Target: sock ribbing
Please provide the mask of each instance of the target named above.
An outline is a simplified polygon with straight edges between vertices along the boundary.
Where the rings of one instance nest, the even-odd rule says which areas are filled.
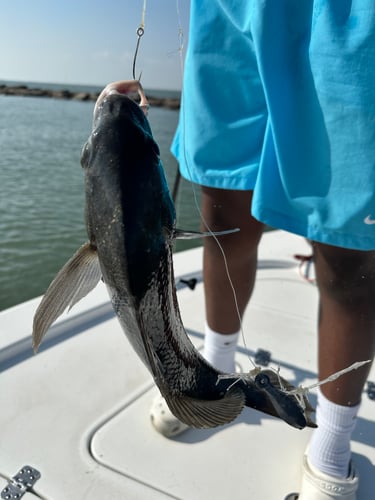
[[[356,422],[356,418],[360,405],[353,407],[348,407],[335,404],[330,401],[318,389],[318,402],[316,416],[318,427],[313,433],[309,446],[308,457],[311,464],[319,470],[331,476],[343,478],[347,478],[351,454],[350,443],[351,435],[354,429]]]

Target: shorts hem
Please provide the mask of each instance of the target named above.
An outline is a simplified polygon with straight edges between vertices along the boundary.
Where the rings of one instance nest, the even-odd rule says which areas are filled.
[[[280,229],[304,237],[309,240],[325,244],[353,250],[368,251],[375,251],[375,235],[374,238],[359,235],[348,234],[335,230],[331,231],[327,230],[323,230],[319,227],[291,217],[287,215],[277,212],[271,210],[253,207],[252,215],[260,221],[276,229]]]
[[[253,191],[255,184],[255,177],[253,180],[251,176],[247,175],[242,177],[237,175],[235,176],[226,176],[222,175],[218,176],[201,175],[197,176],[195,171],[188,175],[184,169],[180,168],[180,171],[183,178],[188,181],[196,184],[202,186],[220,189],[234,190],[245,191]]]

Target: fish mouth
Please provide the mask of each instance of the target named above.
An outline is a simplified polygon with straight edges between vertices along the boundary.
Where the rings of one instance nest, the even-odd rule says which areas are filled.
[[[149,109],[149,104],[140,81],[136,80],[122,80],[120,81],[112,82],[106,86],[100,94],[96,102],[94,109],[94,120],[96,116],[98,111],[106,97],[114,94],[123,95],[127,95],[131,94],[138,93],[140,99],[139,106],[142,110],[146,117]]]

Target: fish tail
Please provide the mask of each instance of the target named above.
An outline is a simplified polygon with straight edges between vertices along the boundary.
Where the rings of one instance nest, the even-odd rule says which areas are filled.
[[[182,396],[169,395],[165,396],[166,401],[172,413],[182,422],[192,427],[199,428],[210,428],[226,424],[234,420],[241,412],[245,405],[246,398],[242,389],[234,387],[225,393],[221,399],[213,400],[207,400],[192,398],[184,395]]]

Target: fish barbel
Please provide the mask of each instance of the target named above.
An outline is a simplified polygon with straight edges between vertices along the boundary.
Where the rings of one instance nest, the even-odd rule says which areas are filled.
[[[189,426],[201,428],[212,427],[230,422],[247,406],[278,417],[297,428],[316,425],[310,419],[311,406],[305,396],[299,398],[287,392],[292,386],[271,370],[262,370],[253,375],[224,375],[210,365],[197,351],[186,334],[179,312],[173,273],[172,248],[174,238],[200,235],[179,231],[175,225],[175,211],[159,156],[159,149],[153,137],[145,112],[148,102],[138,81],[110,83],[99,97],[95,107],[92,132],[83,149],[81,161],[85,176],[86,207],[85,212],[88,240],[64,266],[50,285],[35,314],[33,328],[33,346],[36,351],[49,327],[67,307],[71,307],[94,288],[101,278],[106,284],[115,313],[132,346],[149,370],[173,414]],[[141,100],[139,105],[126,94],[135,90],[139,93]]]

